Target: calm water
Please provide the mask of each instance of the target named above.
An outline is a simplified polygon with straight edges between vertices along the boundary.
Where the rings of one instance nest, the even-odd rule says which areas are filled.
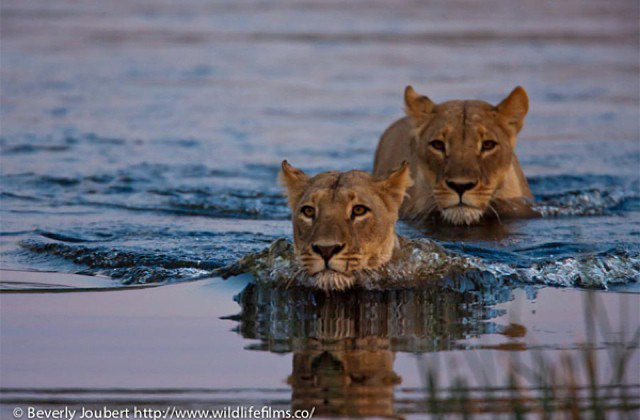
[[[519,298],[531,306],[544,284],[565,284],[637,292],[640,279],[640,168],[638,3],[629,0],[541,2],[435,2],[421,3],[352,2],[342,5],[324,2],[185,2],[131,1],[115,6],[103,1],[60,2],[4,0],[1,7],[1,103],[0,262],[5,270],[51,271],[108,277],[41,277],[4,271],[3,289],[104,289],[125,284],[167,284],[152,289],[70,293],[7,293],[2,295],[2,387],[7,389],[108,388],[221,386],[192,378],[216,374],[238,389],[280,389],[271,400],[258,393],[241,401],[275,401],[286,406],[292,398],[280,369],[292,364],[268,352],[286,354],[322,344],[305,342],[322,334],[307,325],[288,326],[268,323],[297,313],[304,320],[321,305],[302,296],[273,296],[251,287],[238,296],[246,283],[194,282],[250,252],[259,251],[278,238],[291,238],[287,206],[275,179],[282,158],[312,173],[326,170],[371,169],[377,139],[387,125],[402,114],[401,92],[408,82],[433,99],[478,98],[497,103],[518,83],[527,88],[532,106],[518,144],[518,155],[546,217],[467,229],[416,228],[401,223],[399,232],[412,238],[427,235],[455,252],[518,268],[548,267],[547,275],[524,289],[507,288],[448,298],[451,306],[440,310],[427,292],[356,296],[341,305],[344,310],[357,303],[368,317],[384,313],[396,298],[410,327],[381,316],[389,325],[363,336],[344,330],[353,347],[366,335],[383,341],[366,345],[369,351],[421,352],[472,347],[467,338],[500,334],[498,306]],[[93,306],[101,301],[114,311],[141,306],[135,325],[182,330],[179,340],[203,344],[199,358],[161,376],[157,367],[180,360],[179,352],[192,351],[173,342],[156,364],[133,369],[131,354],[105,351],[98,360],[88,354],[105,343],[88,344],[80,338],[104,318]],[[39,336],[47,329],[60,353],[76,343],[74,355],[49,358],[45,345],[27,356],[19,331],[29,331],[29,340]],[[202,294],[217,308],[192,316],[212,328],[185,326],[176,318]],[[141,330],[106,320],[101,331],[121,347]],[[251,360],[271,366],[237,378],[216,360],[223,358],[236,367]],[[451,325],[425,326],[424,308],[455,312]],[[419,385],[414,358],[399,357],[405,381]],[[93,364],[104,359],[115,371],[104,382],[84,380],[103,372]],[[151,351],[162,344],[143,333],[138,344]],[[570,290],[565,292],[579,308],[582,293]],[[255,325],[233,314],[252,312]],[[359,317],[348,312],[342,317],[352,324]],[[245,346],[269,352],[231,351]],[[78,329],[58,330],[70,320]],[[637,305],[637,294],[622,295]],[[578,315],[572,321],[575,328],[584,323]],[[378,353],[382,364],[391,353]],[[296,356],[302,370],[305,356]]]

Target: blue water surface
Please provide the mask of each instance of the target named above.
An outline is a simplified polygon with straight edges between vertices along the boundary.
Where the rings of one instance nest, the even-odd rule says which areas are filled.
[[[125,283],[170,282],[200,278],[250,252],[261,250],[277,238],[292,237],[287,206],[275,178],[282,158],[311,173],[327,170],[371,169],[376,142],[387,125],[402,115],[401,93],[408,82],[436,101],[457,98],[480,98],[497,103],[518,83],[527,88],[532,106],[516,150],[545,217],[472,228],[418,228],[400,223],[399,232],[410,237],[430,236],[453,251],[519,267],[568,258],[640,255],[640,153],[638,119],[638,52],[632,36],[638,29],[621,17],[611,26],[586,10],[572,22],[547,22],[532,14],[528,23],[495,29],[469,7],[450,17],[460,26],[447,27],[433,13],[444,5],[413,9],[409,4],[391,14],[384,3],[371,4],[363,17],[348,24],[341,10],[331,5],[324,6],[203,4],[196,2],[178,10],[166,3],[147,9],[132,1],[118,8],[98,1],[76,5],[10,2],[3,6],[1,146],[2,154],[0,260],[4,268],[104,274]],[[503,17],[528,15],[520,8],[536,8],[534,4],[503,7]],[[629,272],[629,285],[638,281],[638,272]]]

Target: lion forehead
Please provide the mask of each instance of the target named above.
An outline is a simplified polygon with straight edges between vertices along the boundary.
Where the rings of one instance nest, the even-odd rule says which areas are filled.
[[[326,188],[315,193],[318,198],[314,201],[324,208],[332,209],[337,211],[342,210],[349,210],[352,205],[359,204],[370,206],[377,206],[377,201],[378,193],[372,183],[352,183],[354,184],[344,185],[332,189]]]
[[[448,139],[450,145],[454,147],[465,145],[469,145],[469,141],[474,143],[488,136],[501,143],[508,142],[509,139],[496,117],[495,107],[482,101],[454,101],[449,105],[436,111],[434,117],[425,125],[419,128],[418,134],[420,138],[433,137]]]
[[[365,205],[373,209],[380,207],[380,202],[378,181],[370,175],[359,170],[340,174],[325,174],[313,178],[303,193],[297,206],[312,205],[318,208],[323,214],[336,214],[347,213],[350,209],[352,205],[358,204]]]

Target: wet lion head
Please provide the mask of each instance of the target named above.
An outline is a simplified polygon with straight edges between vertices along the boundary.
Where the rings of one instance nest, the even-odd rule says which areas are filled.
[[[433,191],[437,208],[444,219],[455,225],[476,223],[485,213],[496,211],[490,206],[496,190],[500,187],[511,167],[517,135],[521,129],[528,109],[528,98],[524,89],[518,86],[497,106],[479,100],[452,101],[436,104],[426,97],[418,94],[409,85],[405,91],[406,113],[411,119],[415,127],[411,142],[412,153],[417,157],[417,176],[421,177]]]
[[[362,171],[338,172],[327,172],[311,177],[283,161],[280,176],[281,182],[285,188],[292,215],[294,245],[296,256],[308,274],[314,278],[317,286],[326,290],[346,288],[354,284],[354,274],[365,269],[375,269],[389,261],[397,242],[394,227],[398,217],[398,211],[411,180],[409,166],[405,163],[385,179],[377,179]]]

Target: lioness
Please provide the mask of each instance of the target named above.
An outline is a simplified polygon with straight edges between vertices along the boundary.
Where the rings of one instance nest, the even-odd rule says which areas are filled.
[[[391,338],[371,336],[366,338],[331,338],[327,340],[319,340],[315,338],[307,338],[300,340],[307,347],[293,352],[293,371],[287,381],[292,386],[291,404],[294,409],[315,409],[315,414],[322,417],[335,415],[365,417],[395,417],[394,402],[394,387],[402,382],[402,378],[393,371],[396,353],[392,352]]]
[[[380,176],[387,174],[405,160],[410,163],[414,184],[408,191],[408,198],[403,202],[400,212],[402,219],[425,220],[434,215],[440,215],[443,220],[454,225],[471,225],[490,215],[515,217],[535,214],[530,208],[533,197],[514,151],[519,133],[528,110],[528,98],[524,89],[518,85],[497,107],[480,100],[455,100],[437,104],[425,96],[417,94],[411,86],[407,86],[404,95],[407,116],[394,122],[382,135],[375,156],[373,175]]]
[[[355,284],[354,274],[363,270],[378,268],[388,262],[399,247],[399,239],[394,230],[398,215],[398,210],[403,200],[407,188],[412,184],[409,165],[405,162],[397,169],[384,178],[375,178],[362,171],[338,172],[327,172],[311,177],[283,161],[280,176],[281,183],[285,186],[292,215],[295,256],[310,276],[314,277],[316,286],[326,290],[344,289]]]

